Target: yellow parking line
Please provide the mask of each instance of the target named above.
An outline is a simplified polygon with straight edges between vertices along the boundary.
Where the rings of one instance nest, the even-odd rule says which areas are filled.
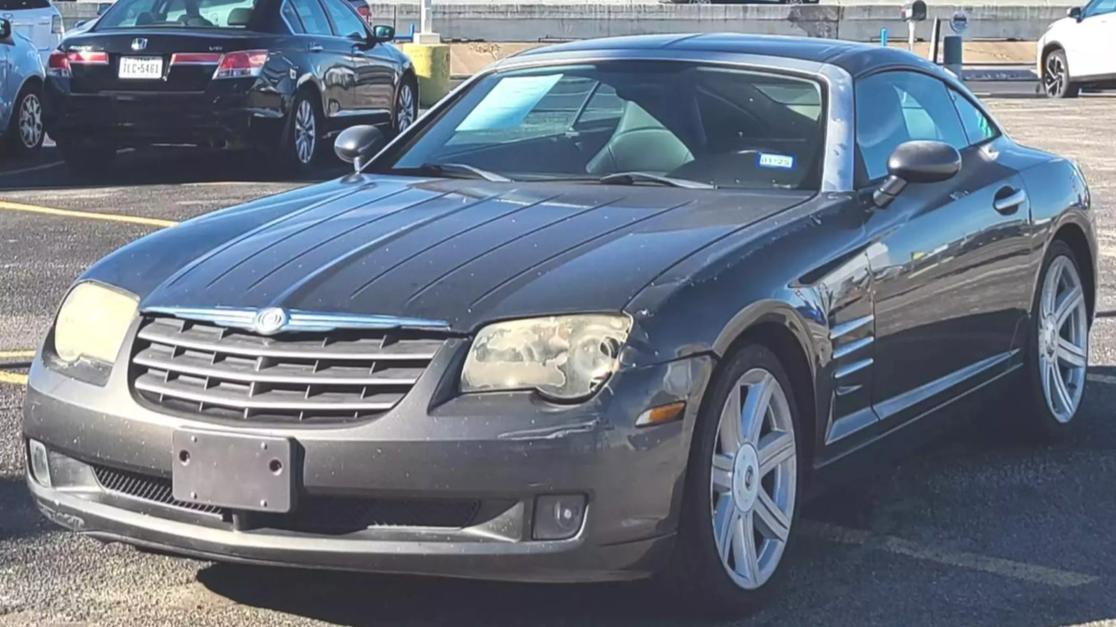
[[[0,384],[5,384],[26,385],[28,379],[27,375],[23,374],[0,370]]]
[[[36,354],[34,350],[15,350],[11,351],[0,351],[0,360],[15,359],[23,359],[32,357]]]
[[[168,227],[176,225],[176,221],[116,214],[59,209],[6,201],[0,201],[0,210],[20,211],[65,217],[69,217],[137,224],[161,227]]]

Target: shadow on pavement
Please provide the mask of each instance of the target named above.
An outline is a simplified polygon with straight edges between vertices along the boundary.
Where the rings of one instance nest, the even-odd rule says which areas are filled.
[[[41,535],[51,530],[52,526],[38,511],[31,499],[23,476],[0,476],[0,541],[26,539]]]

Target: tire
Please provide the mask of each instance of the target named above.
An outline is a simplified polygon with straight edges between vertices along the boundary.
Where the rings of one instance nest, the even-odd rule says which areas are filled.
[[[1064,51],[1059,48],[1048,53],[1044,59],[1043,66],[1042,86],[1047,98],[1073,98],[1078,96],[1081,87],[1070,80],[1070,76],[1068,62]]]
[[[41,89],[33,85],[28,85],[21,90],[13,107],[7,135],[10,150],[16,155],[22,157],[31,155],[41,148],[45,135],[43,120],[43,111]]]
[[[1019,396],[1026,404],[1019,412],[1029,435],[1042,440],[1055,440],[1065,436],[1072,427],[1084,395],[1087,370],[1089,345],[1088,341],[1089,325],[1085,288],[1077,259],[1071,248],[1062,240],[1054,240],[1048,249],[1032,307],[1027,346],[1025,388]]]
[[[278,148],[273,154],[276,166],[285,174],[304,176],[311,173],[319,157],[322,147],[322,130],[323,118],[319,101],[312,92],[302,91],[297,94],[285,121]]]
[[[401,81],[395,97],[395,101],[392,113],[392,137],[399,135],[417,120],[419,107],[419,95],[417,83],[411,76],[405,76]]]
[[[734,351],[726,359],[703,400],[692,442],[677,540],[671,565],[658,576],[665,589],[698,613],[735,617],[751,609],[773,589],[784,569],[780,563],[790,543],[798,509],[805,459],[801,459],[805,434],[789,378],[775,353],[760,344],[747,344]],[[733,444],[732,431],[723,417],[734,416],[746,418],[760,415],[758,437],[746,435]],[[714,529],[731,530],[728,544]],[[763,466],[770,464],[772,469],[765,474]],[[758,407],[765,413],[749,411]]]
[[[116,146],[110,144],[93,142],[79,143],[62,140],[58,140],[58,148],[63,160],[71,172],[79,175],[90,174],[102,174],[110,170],[117,155]]]

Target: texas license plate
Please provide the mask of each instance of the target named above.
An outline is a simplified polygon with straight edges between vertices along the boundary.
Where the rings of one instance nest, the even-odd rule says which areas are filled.
[[[119,64],[118,77],[121,79],[158,79],[162,78],[163,70],[163,59],[160,57],[122,57]]]
[[[295,490],[292,441],[286,438],[241,434],[231,434],[200,430],[180,429],[173,432],[172,487],[173,498],[180,501],[243,510],[284,513],[292,509]]]

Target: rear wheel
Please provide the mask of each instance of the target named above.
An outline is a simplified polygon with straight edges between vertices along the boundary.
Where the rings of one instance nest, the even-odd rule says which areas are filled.
[[[771,588],[779,573],[797,514],[800,474],[798,413],[789,379],[777,356],[764,346],[752,344],[736,350],[711,387],[696,424],[686,482],[686,491],[674,559],[668,571],[662,574],[671,589],[682,591],[682,599],[696,609],[717,614],[737,614],[746,610]]]
[[[15,154],[23,156],[33,153],[41,147],[45,136],[43,121],[43,112],[40,89],[35,86],[26,86],[20,93],[15,104],[7,132],[10,147]]]
[[[394,135],[400,134],[412,125],[418,117],[418,94],[417,87],[413,79],[408,76],[403,78],[397,91],[395,106],[393,111],[392,130]]]
[[[274,155],[278,167],[285,173],[304,175],[310,173],[317,159],[321,144],[322,118],[317,100],[310,92],[299,92],[295,98],[284,126],[284,131],[281,136],[279,149]]]
[[[1067,59],[1064,51],[1059,49],[1049,52],[1044,59],[1042,80],[1044,92],[1049,98],[1073,98],[1079,94],[1079,86],[1071,81],[1069,72]]]
[[[1031,433],[1045,439],[1057,438],[1065,434],[1075,417],[1082,401],[1086,380],[1089,346],[1088,342],[1089,326],[1085,287],[1072,249],[1064,241],[1056,240],[1049,247],[1033,308],[1027,357],[1027,390],[1021,394],[1027,404],[1021,413]]]

